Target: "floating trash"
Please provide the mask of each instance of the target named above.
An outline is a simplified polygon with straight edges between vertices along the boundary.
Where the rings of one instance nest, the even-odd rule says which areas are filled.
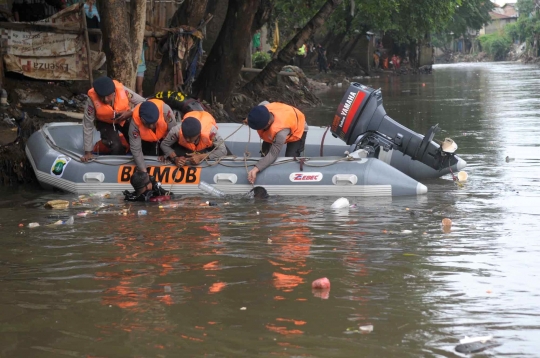
[[[460,343],[463,344],[479,342],[485,343],[486,342],[493,339],[493,336],[491,335],[487,336],[471,337],[466,336],[462,339],[460,339]]]
[[[33,228],[38,227],[41,225],[38,223],[29,223],[28,226],[29,228]]]
[[[363,332],[367,332],[368,333],[373,331],[373,325],[364,325],[366,326],[361,326],[360,325],[359,330]]]
[[[111,193],[107,191],[108,192],[101,192],[93,193],[89,194],[90,197],[105,198],[107,199],[111,197]]]
[[[460,171],[459,173],[458,171],[457,177],[459,182],[463,182],[467,181],[468,177],[468,174],[464,171]]]
[[[226,195],[225,193],[211,185],[203,181],[201,181],[198,186],[199,189],[207,193],[216,197],[225,197]]]
[[[330,289],[330,282],[328,278],[325,277],[314,280],[312,283],[312,288],[315,289]]]
[[[73,225],[74,223],[74,217],[72,216],[67,220],[59,220],[52,223],[47,226],[67,225]]]
[[[343,197],[338,199],[331,205],[332,210],[333,209],[335,209],[348,208],[350,204],[348,199]]]
[[[345,333],[348,334],[358,333],[363,334],[369,333],[373,331],[373,325],[364,325],[357,328],[355,327],[350,327],[346,329]]]
[[[460,344],[455,347],[455,349],[457,352],[466,354],[477,353],[485,350],[491,348],[497,347],[501,345],[501,344],[494,342],[484,342],[486,343],[478,342],[474,342],[472,343]]]
[[[67,209],[69,206],[69,201],[63,200],[51,200],[53,201],[49,201],[44,205],[46,208],[57,209]]]
[[[145,210],[140,210],[137,212],[139,216],[142,216],[147,215],[147,211]]]

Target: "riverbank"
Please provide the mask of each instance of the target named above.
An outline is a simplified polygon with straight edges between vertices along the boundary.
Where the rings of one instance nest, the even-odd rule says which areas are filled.
[[[482,52],[473,54],[466,54],[458,52],[446,52],[446,53],[435,58],[435,64],[462,63],[494,62],[498,62],[486,53]],[[540,63],[540,57],[534,57],[526,54],[522,46],[514,46],[510,52],[507,55],[504,61],[511,61],[525,64],[529,64],[531,63],[536,64]]]

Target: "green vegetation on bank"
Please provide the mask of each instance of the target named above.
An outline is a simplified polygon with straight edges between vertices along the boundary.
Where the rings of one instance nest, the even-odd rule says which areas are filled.
[[[344,58],[349,54],[347,50],[358,37],[366,35],[368,31],[385,34],[400,44],[407,44],[426,43],[430,42],[429,34],[438,33],[452,33],[452,36],[458,37],[467,33],[467,29],[479,29],[490,20],[489,13],[493,6],[490,1],[479,0],[345,0],[327,21],[321,33],[321,42],[328,51],[328,56],[339,55]],[[277,0],[273,17],[279,21],[280,31],[283,38],[290,38],[296,33],[295,28],[302,28],[325,0]]]
[[[270,54],[262,52],[255,52],[252,56],[252,62],[254,67],[259,69],[263,69],[271,60],[271,58]]]
[[[539,56],[538,41],[540,38],[540,16],[535,5],[535,0],[518,0],[517,5],[519,12],[519,17],[517,22],[510,24],[505,27],[505,32],[509,38],[527,43],[527,50],[531,56]]]
[[[496,33],[485,35],[480,36],[479,38],[483,51],[490,55],[496,61],[505,59],[507,55],[511,48],[512,42],[511,38],[505,33],[504,32],[500,33]]]

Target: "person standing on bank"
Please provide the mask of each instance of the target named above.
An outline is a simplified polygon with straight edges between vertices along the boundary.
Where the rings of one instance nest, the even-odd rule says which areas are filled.
[[[135,161],[137,171],[146,172],[147,170],[144,158],[144,155],[155,156],[159,157],[163,155],[160,146],[162,140],[175,125],[174,114],[171,108],[161,100],[156,99],[152,99],[138,105],[134,108],[131,121],[129,125],[129,139],[130,149]]]
[[[214,117],[209,113],[205,111],[193,111],[185,114],[182,122],[172,129],[161,144],[161,148],[165,156],[171,159],[175,165],[179,167],[183,166],[186,162],[190,162],[195,165],[206,159],[215,160],[223,157],[227,155],[227,149],[224,141],[218,133],[218,129]]]
[[[126,154],[126,149],[121,142],[118,131],[122,133],[127,140],[128,136],[129,122],[132,115],[131,105],[135,105],[144,102],[145,99],[129,89],[125,87],[119,82],[108,77],[103,77],[96,79],[93,83],[93,88],[88,91],[88,97],[84,112],[83,125],[84,156],[80,158],[82,162],[88,162],[92,157],[94,128],[100,132],[102,143],[111,149],[111,155],[122,155]]]
[[[262,171],[275,162],[284,144],[287,144],[285,155],[287,157],[299,157],[304,150],[305,141],[307,133],[308,127],[305,120],[305,115],[293,106],[277,102],[255,106],[249,113],[246,121],[250,128],[257,130],[260,137],[263,141],[261,151],[262,157],[248,173],[248,181],[254,185],[258,173]]]

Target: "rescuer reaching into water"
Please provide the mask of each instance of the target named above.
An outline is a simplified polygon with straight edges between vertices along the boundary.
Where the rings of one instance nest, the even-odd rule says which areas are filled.
[[[163,153],[160,148],[161,142],[172,128],[176,125],[172,109],[162,101],[157,99],[151,99],[136,106],[133,111],[131,123],[129,125],[129,142],[131,151],[138,171],[147,171],[144,155],[161,157]]]
[[[305,120],[305,116],[301,111],[294,107],[286,104],[275,102],[273,103],[263,102],[264,104],[255,107],[249,112],[248,117],[244,122],[251,128],[256,130],[263,141],[261,152],[263,156],[248,173],[248,181],[254,185],[258,173],[262,171],[275,162],[284,144],[287,144],[285,155],[287,157],[300,157],[304,149],[305,141],[308,128]]]

